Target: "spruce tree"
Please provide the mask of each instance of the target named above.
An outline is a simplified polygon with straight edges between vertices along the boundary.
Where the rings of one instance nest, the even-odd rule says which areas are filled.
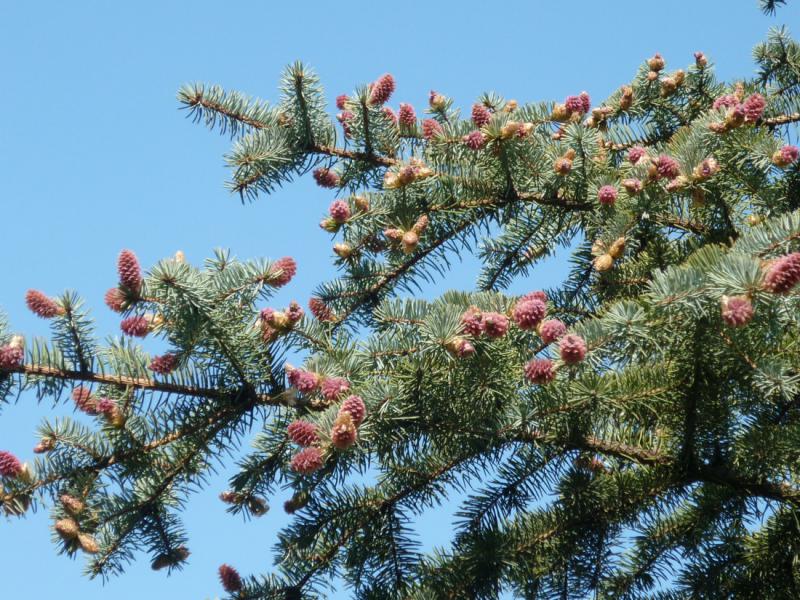
[[[425,110],[395,101],[395,80],[389,73],[335,100],[340,112],[332,119],[317,75],[300,62],[286,68],[275,105],[215,86],[185,85],[177,97],[192,118],[236,139],[228,157],[232,191],[250,202],[309,172],[334,200],[320,226],[335,237],[337,278],[321,284],[307,306],[269,307],[272,291],[291,282],[297,267],[292,259],[239,261],[223,250],[197,266],[177,254],[143,271],[130,249],[118,256],[119,280],[104,300],[120,317],[121,336],[101,345],[80,296],[28,291],[27,306],[52,324],[52,340],[25,340],[0,319],[0,399],[24,392],[70,403],[94,420],[91,427],[69,418],[42,423],[36,459],[23,464],[10,449],[0,452],[0,497],[5,514],[20,516],[44,503],[51,505],[58,550],[86,556],[87,575],[104,577],[122,572],[136,550],[147,549],[154,569],[178,570],[191,554],[179,514],[192,491],[204,485],[212,465],[256,431],[255,443],[220,496],[234,515],[261,516],[276,489],[291,488],[290,524],[276,541],[276,566],[266,575],[243,576],[224,563],[219,574],[223,590],[235,599],[327,597],[335,580],[361,598],[495,598],[504,591],[523,598],[791,598],[800,596],[800,165],[790,137],[800,119],[800,45],[779,28],[755,49],[756,76],[726,83],[716,80],[710,59],[698,51],[691,66],[671,70],[657,53],[608,99],[597,104],[583,91],[558,102],[522,103],[487,92],[463,113],[446,93],[432,91]],[[451,544],[431,554],[421,553],[411,522],[450,497],[461,502]],[[559,245],[571,249],[571,267],[560,286],[516,297],[503,293],[513,281],[535,280],[535,270]],[[474,291],[448,291],[430,302],[413,296],[424,282],[444,282],[449,262],[470,253],[482,264]],[[146,337],[166,341],[169,352],[148,355]],[[303,364],[287,364],[286,353],[301,354]],[[781,0],[761,4],[773,12]]]

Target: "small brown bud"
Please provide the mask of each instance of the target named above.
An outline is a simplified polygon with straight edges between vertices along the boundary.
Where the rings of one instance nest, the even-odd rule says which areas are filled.
[[[427,215],[423,214],[417,220],[412,228],[413,231],[419,235],[423,234],[427,228],[429,224],[429,219]]]
[[[74,516],[80,514],[84,510],[85,506],[83,502],[77,498],[68,494],[62,494],[59,499],[61,503],[67,512]]]
[[[402,239],[402,249],[405,254],[410,254],[416,251],[419,241],[419,237],[417,233],[413,230],[409,230],[403,234]]]
[[[370,203],[368,197],[359,195],[354,198],[354,204],[357,209],[362,212],[367,212],[370,208]]]
[[[614,261],[613,257],[609,254],[603,254],[603,255],[596,257],[593,262],[595,269],[599,272],[604,272],[610,270],[613,266]]]
[[[336,222],[335,220],[329,217],[325,217],[320,223],[320,228],[330,233],[336,233],[340,228],[341,224]]]
[[[568,120],[570,113],[566,107],[566,105],[562,103],[555,105],[552,112],[551,117],[552,120],[562,122]]]
[[[518,107],[518,103],[516,100],[512,99],[508,101],[507,101],[503,108],[503,111],[509,113],[514,112]]]
[[[77,537],[78,542],[82,550],[88,554],[96,554],[99,550],[99,545],[96,540],[92,535],[85,533],[79,533]]]
[[[80,532],[78,525],[72,518],[66,518],[57,521],[55,524],[55,531],[66,541],[74,540]]]
[[[633,103],[634,95],[633,88],[629,86],[623,86],[621,95],[619,103],[621,111],[627,111],[631,107]]]
[[[649,71],[647,75],[647,80],[651,82],[656,81],[658,78],[658,72],[654,71]]]
[[[33,452],[39,454],[46,453],[51,451],[55,448],[56,442],[54,438],[46,437],[41,439],[39,443],[34,447]]]
[[[647,60],[647,64],[651,71],[657,72],[661,70],[665,67],[665,62],[662,56],[658,52],[654,56]]]
[[[403,231],[399,229],[395,228],[388,228],[383,231],[385,237],[389,240],[393,242],[400,242],[403,237]]]
[[[624,237],[620,237],[613,242],[608,251],[608,255],[615,260],[620,258],[624,254],[626,241]]]
[[[338,243],[333,246],[333,251],[340,257],[344,259],[350,258],[353,254],[353,249],[351,245],[347,243]]]
[[[262,516],[268,512],[269,507],[265,500],[261,498],[256,496],[252,496],[247,499],[246,503],[248,509],[252,515],[258,517]]]

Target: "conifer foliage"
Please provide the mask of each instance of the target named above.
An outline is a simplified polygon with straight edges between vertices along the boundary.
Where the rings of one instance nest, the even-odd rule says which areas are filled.
[[[390,73],[335,99],[339,114],[332,119],[317,75],[299,62],[287,68],[275,106],[213,85],[186,85],[178,98],[193,118],[236,138],[229,155],[231,190],[250,201],[310,172],[322,190],[321,235],[331,234],[337,277],[320,285],[307,305],[268,306],[274,288],[290,285],[298,267],[292,259],[240,261],[221,250],[199,267],[178,254],[143,271],[131,249],[119,254],[119,284],[105,295],[125,334],[101,346],[80,297],[28,292],[29,309],[52,324],[52,341],[25,340],[0,320],[0,393],[6,399],[25,391],[70,402],[92,422],[62,418],[43,422],[34,460],[24,448],[0,450],[1,502],[7,515],[20,515],[51,499],[54,537],[61,552],[85,555],[89,576],[119,574],[140,548],[148,551],[154,569],[173,570],[190,560],[190,535],[181,526],[180,511],[218,460],[256,429],[255,449],[240,461],[220,499],[232,513],[261,517],[276,490],[288,486],[290,523],[276,542],[276,565],[269,575],[241,575],[220,556],[219,579],[229,598],[307,598],[328,596],[333,581],[363,598],[495,598],[503,590],[525,598],[798,597],[800,574],[800,170],[792,136],[800,119],[800,46],[781,28],[755,49],[756,77],[726,83],[716,80],[710,59],[698,51],[689,66],[671,70],[666,56],[647,57],[631,81],[600,103],[581,90],[559,102],[522,103],[488,92],[462,111],[440,90],[415,107]],[[451,259],[473,252],[482,262],[475,292],[448,291],[432,302],[405,296],[425,282],[440,281]],[[448,498],[460,502],[451,544],[427,555],[412,521]],[[560,245],[572,250],[572,267],[555,289],[537,290],[534,268]],[[512,282],[527,281],[532,292],[520,297],[502,293]],[[288,349],[305,353],[302,366],[282,361]],[[148,354],[151,337],[168,344],[168,352]]]

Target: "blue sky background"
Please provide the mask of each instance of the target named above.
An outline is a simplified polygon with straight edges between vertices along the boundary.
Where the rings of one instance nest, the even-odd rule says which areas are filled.
[[[310,176],[246,207],[222,187],[228,175],[222,160],[230,141],[184,119],[174,95],[183,81],[206,81],[274,100],[283,65],[300,58],[318,70],[333,106],[333,97],[390,70],[399,82],[393,102],[410,101],[421,113],[431,87],[453,97],[465,108],[482,92],[492,90],[523,101],[556,99],[587,89],[597,103],[632,77],[641,61],[660,50],[671,69],[691,64],[693,50],[704,50],[724,79],[753,74],[751,50],[772,25],[784,23],[800,31],[799,3],[791,3],[772,18],[761,15],[754,0],[595,1],[547,2],[355,2],[330,3],[206,2],[0,2],[0,237],[4,257],[0,263],[0,307],[10,315],[13,328],[30,336],[47,334],[47,324],[31,315],[24,306],[24,292],[32,286],[53,295],[76,288],[94,309],[100,337],[118,332],[118,318],[103,306],[103,292],[116,282],[115,258],[121,247],[134,249],[145,266],[182,248],[190,261],[201,262],[216,247],[227,247],[241,257],[294,255],[300,273],[275,301],[281,306],[294,297],[304,304],[315,285],[330,276],[330,239],[316,225],[334,196],[314,185]],[[54,554],[46,510],[22,520],[0,520],[2,596],[9,599],[50,598],[212,598],[220,592],[215,570],[222,561],[235,565],[245,574],[270,570],[276,531],[287,522],[280,497],[272,499],[273,511],[249,524],[228,515],[216,497],[233,471],[229,463],[205,492],[193,498],[185,515],[192,553],[188,567],[170,577],[150,571],[148,559],[133,564],[126,575],[104,585],[81,577],[82,565]],[[30,461],[40,418],[72,414],[71,405],[52,407],[26,395],[0,412],[0,446]],[[418,521],[425,548],[447,542],[451,523],[437,512]],[[564,270],[561,258],[542,266],[531,279],[512,288],[520,292],[556,284]],[[469,263],[454,269],[442,287],[471,288],[476,272]],[[346,599],[346,590],[331,596]]]

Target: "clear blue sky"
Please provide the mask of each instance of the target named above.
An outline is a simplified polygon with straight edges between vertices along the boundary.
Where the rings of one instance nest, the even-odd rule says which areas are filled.
[[[300,267],[297,278],[276,301],[282,305],[293,297],[305,302],[316,283],[330,276],[330,239],[316,225],[334,196],[305,179],[245,207],[222,187],[228,175],[221,159],[230,142],[184,119],[174,98],[178,86],[185,81],[207,81],[273,100],[282,66],[298,58],[316,68],[331,98],[390,70],[399,82],[393,103],[409,101],[422,110],[431,87],[449,95],[466,108],[483,91],[493,90],[522,101],[559,98],[586,89],[597,102],[631,78],[641,61],[659,50],[673,69],[690,64],[693,50],[705,50],[724,79],[752,74],[751,49],[774,24],[786,23],[800,34],[800,10],[794,1],[771,19],[760,14],[754,0],[685,0],[666,2],[572,0],[568,2],[354,2],[196,2],[4,2],[0,8],[0,218],[4,260],[0,264],[0,306],[10,315],[13,327],[30,335],[47,335],[47,326],[26,311],[23,298],[29,286],[54,294],[76,288],[95,309],[100,337],[118,332],[118,320],[102,304],[103,291],[115,283],[115,256],[122,247],[134,248],[145,266],[182,248],[190,261],[201,261],[215,247],[228,247],[241,257],[295,255]],[[233,471],[230,464],[222,467],[210,490],[193,498],[185,517],[193,553],[187,569],[168,578],[143,560],[104,587],[81,576],[82,565],[54,554],[46,510],[23,520],[0,521],[2,597],[17,600],[48,598],[209,598],[220,592],[215,567],[227,561],[246,573],[270,570],[276,531],[288,520],[277,497],[269,514],[248,524],[228,515],[216,497]],[[30,460],[39,419],[71,414],[71,406],[40,404],[26,395],[0,412],[0,446]],[[428,516],[420,521],[425,547],[444,542],[450,534],[447,520]],[[554,261],[514,289],[520,291],[555,284],[563,269],[563,261]],[[471,288],[475,273],[464,267],[453,270],[446,287]]]

